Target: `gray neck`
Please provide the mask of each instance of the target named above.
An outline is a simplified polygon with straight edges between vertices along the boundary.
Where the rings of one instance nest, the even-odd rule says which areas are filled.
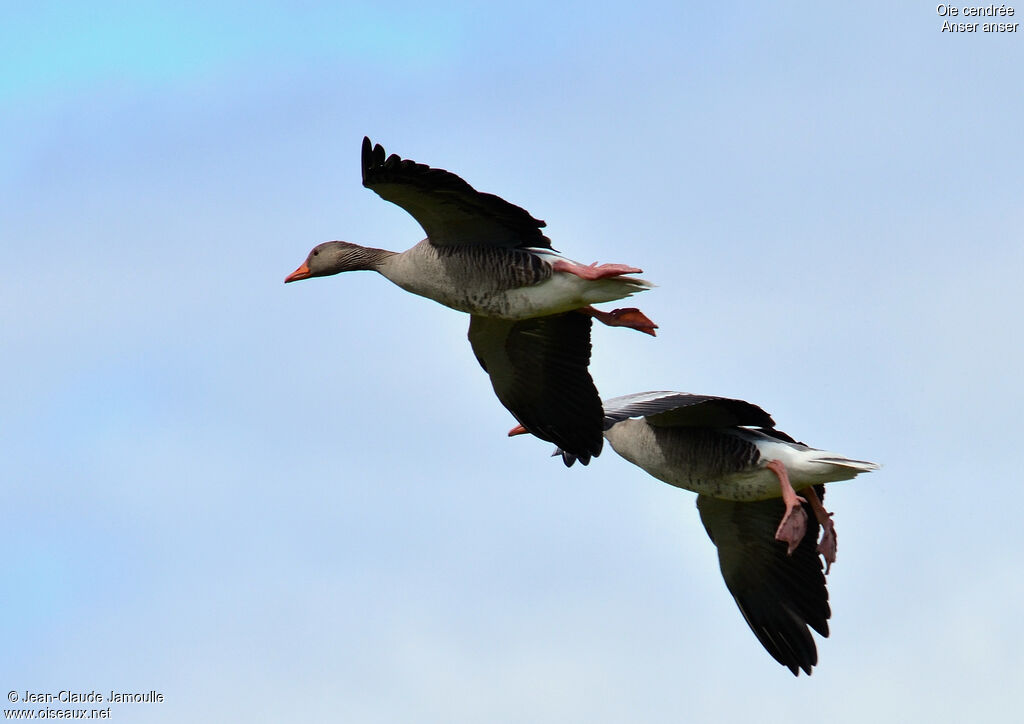
[[[348,270],[362,270],[379,271],[388,259],[395,256],[397,252],[371,247],[359,247],[357,252],[353,254],[349,260]]]

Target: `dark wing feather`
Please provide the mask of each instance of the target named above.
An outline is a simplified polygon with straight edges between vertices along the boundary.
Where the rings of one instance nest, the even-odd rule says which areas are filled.
[[[797,445],[801,445],[805,447],[809,447],[805,443],[798,441],[788,434],[778,429],[773,429],[761,428],[759,431],[771,437],[787,442],[793,443]]]
[[[741,400],[714,396],[665,391],[655,391],[632,394],[604,400],[605,420],[605,430],[616,423],[632,417],[646,417],[653,426],[666,426],[720,427],[741,426],[774,427],[774,422],[770,415],[758,406]]]
[[[554,444],[585,462],[600,453],[603,443],[601,402],[589,372],[591,317],[578,312],[514,321],[472,315],[468,336],[476,357],[489,376],[498,399],[530,433]]]
[[[707,533],[718,549],[720,568],[726,584],[746,621],[765,649],[779,662],[798,675],[800,668],[809,675],[817,660],[817,651],[809,626],[826,638],[831,613],[822,562],[816,550],[819,526],[809,505],[803,504],[809,518],[806,536],[791,556],[786,554],[786,545],[774,539],[775,531],[784,513],[784,505],[780,499],[751,502],[734,502],[700,495],[696,502]],[[816,486],[819,495],[824,496],[824,486]]]
[[[403,208],[417,220],[433,244],[443,246],[478,244],[511,248],[551,248],[551,241],[539,231],[546,223],[531,216],[527,211],[492,194],[477,191],[456,174],[392,155],[387,156],[381,145],[372,145],[370,140],[364,137],[361,156],[363,185],[387,200]]]

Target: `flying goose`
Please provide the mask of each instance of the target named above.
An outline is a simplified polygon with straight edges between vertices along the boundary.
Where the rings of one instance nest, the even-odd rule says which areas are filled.
[[[766,650],[796,676],[801,669],[809,675],[818,655],[809,627],[827,638],[830,613],[825,577],[836,557],[836,536],[830,513],[823,508],[824,484],[851,479],[860,473],[877,469],[879,465],[812,448],[775,429],[773,418],[760,407],[741,400],[658,390],[604,400],[605,436],[617,453],[663,482],[698,493],[697,505],[704,527],[718,551],[721,573],[745,620]],[[577,458],[565,450],[555,450],[569,467]],[[518,426],[509,435],[526,431]],[[824,573],[819,554],[826,560]],[[816,547],[820,528],[823,537]]]
[[[546,223],[493,194],[478,192],[456,174],[400,158],[363,138],[361,160],[363,185],[413,215],[428,237],[402,253],[332,240],[315,246],[301,266],[285,278],[285,282],[358,270],[374,270],[404,289],[471,315],[468,337],[479,363],[489,375],[497,397],[526,430],[585,461],[599,454],[603,445],[601,401],[589,373],[591,318],[612,326],[626,326],[654,336],[656,326],[636,308],[599,311],[590,305],[624,298],[653,286],[645,280],[630,276],[643,270],[620,264],[584,265],[559,256],[540,230]]]

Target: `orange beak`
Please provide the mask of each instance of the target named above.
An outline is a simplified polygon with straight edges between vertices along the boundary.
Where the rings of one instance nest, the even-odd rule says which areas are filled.
[[[508,432],[508,436],[510,437],[514,436],[528,433],[527,429],[523,425],[518,425],[513,428]]]
[[[308,278],[311,274],[311,273],[305,261],[301,266],[285,278],[284,282],[287,283]]]

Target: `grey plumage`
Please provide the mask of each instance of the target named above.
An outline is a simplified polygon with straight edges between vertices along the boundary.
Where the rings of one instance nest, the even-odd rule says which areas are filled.
[[[606,430],[617,422],[634,417],[646,417],[650,424],[660,426],[692,426],[715,427],[735,426],[774,427],[774,422],[770,415],[758,406],[741,400],[714,396],[665,391],[657,391],[630,394],[603,401]]]
[[[741,400],[668,391],[640,392],[603,401],[605,436],[617,453],[660,480],[698,493],[697,505],[704,528],[717,549],[722,576],[746,622],[767,652],[796,676],[801,670],[809,675],[819,659],[811,629],[827,638],[831,613],[822,556],[834,561],[836,535],[824,507],[793,501],[806,518],[806,532],[790,546],[787,537],[779,538],[780,522],[789,514],[782,498],[781,481],[769,468],[783,463],[791,485],[809,501],[824,499],[824,483],[848,479],[879,466],[806,446],[774,428],[774,419],[760,407]],[[830,547],[819,548],[818,539],[824,525],[830,539]],[[568,466],[578,457],[556,449]]]
[[[301,266],[285,278],[285,282],[360,270],[373,270],[405,290],[471,315],[470,338],[478,359],[491,376],[492,385],[502,404],[530,431],[586,459],[599,453],[603,444],[600,398],[587,369],[590,356],[590,313],[608,325],[631,327],[652,335],[657,326],[636,309],[601,312],[590,305],[622,299],[653,286],[645,280],[628,276],[641,270],[623,264],[583,265],[558,256],[540,230],[546,225],[523,209],[493,194],[479,192],[454,173],[390,155],[364,137],[360,154],[363,185],[413,215],[428,238],[400,253],[335,240],[316,245]]]

